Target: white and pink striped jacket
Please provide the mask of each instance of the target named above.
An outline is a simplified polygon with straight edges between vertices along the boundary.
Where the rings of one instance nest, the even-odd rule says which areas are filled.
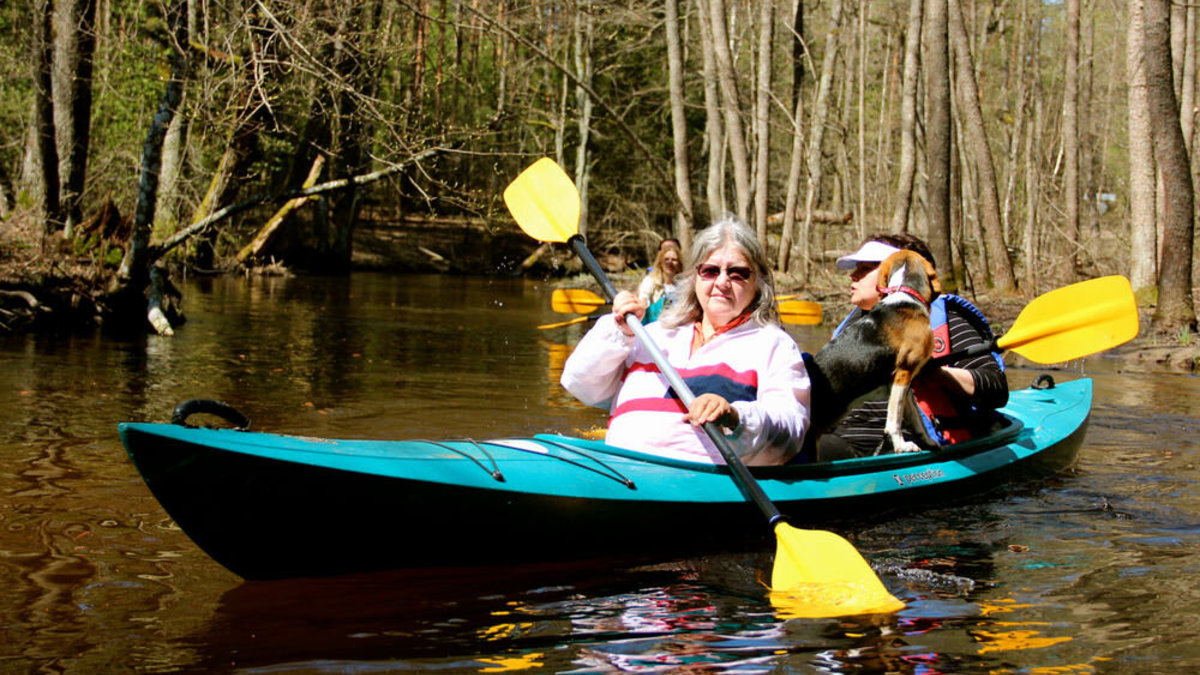
[[[656,321],[645,328],[695,394],[716,393],[731,402],[741,421],[728,437],[746,464],[768,465],[784,463],[800,451],[809,420],[810,382],[798,348],[792,338],[778,326],[765,327],[749,322],[713,338],[690,355],[694,327],[665,328]],[[607,444],[682,460],[723,463],[719,453],[701,427],[693,427],[683,419],[685,409],[647,352],[634,338],[620,333],[611,314],[600,318],[567,360],[560,383],[583,403],[611,409]]]

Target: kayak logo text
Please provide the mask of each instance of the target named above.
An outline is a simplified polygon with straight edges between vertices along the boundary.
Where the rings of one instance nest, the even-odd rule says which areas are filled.
[[[900,486],[905,486],[928,481],[944,478],[945,476],[944,472],[939,469],[930,469],[921,472],[908,474],[893,474],[893,477]]]

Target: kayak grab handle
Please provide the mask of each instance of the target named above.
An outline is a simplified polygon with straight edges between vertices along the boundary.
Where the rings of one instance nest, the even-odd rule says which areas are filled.
[[[187,418],[194,414],[206,414],[218,417],[233,425],[235,430],[246,431],[250,429],[251,423],[248,417],[231,405],[223,402],[210,399],[191,399],[178,404],[172,413],[171,423],[187,427],[195,427],[187,422]]]

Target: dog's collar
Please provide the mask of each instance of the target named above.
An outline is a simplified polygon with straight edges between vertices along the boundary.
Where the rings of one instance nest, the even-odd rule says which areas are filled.
[[[908,295],[916,299],[928,308],[931,302],[913,288],[901,285],[897,286],[886,287],[878,286],[877,290],[880,294],[885,296],[896,292],[900,292]]]

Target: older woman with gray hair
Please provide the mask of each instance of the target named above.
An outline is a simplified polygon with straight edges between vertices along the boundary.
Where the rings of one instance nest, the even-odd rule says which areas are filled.
[[[783,464],[799,452],[809,420],[809,381],[798,346],[779,324],[770,266],[753,230],[734,218],[725,218],[696,235],[691,257],[694,266],[677,277],[677,302],[646,330],[697,397],[686,409],[624,320],[627,314],[643,317],[647,305],[633,293],[620,292],[614,300],[612,314],[601,318],[578,345],[565,365],[561,383],[583,403],[610,408],[607,444],[678,459],[721,463],[720,454],[701,427],[711,421],[723,428],[747,465]]]

